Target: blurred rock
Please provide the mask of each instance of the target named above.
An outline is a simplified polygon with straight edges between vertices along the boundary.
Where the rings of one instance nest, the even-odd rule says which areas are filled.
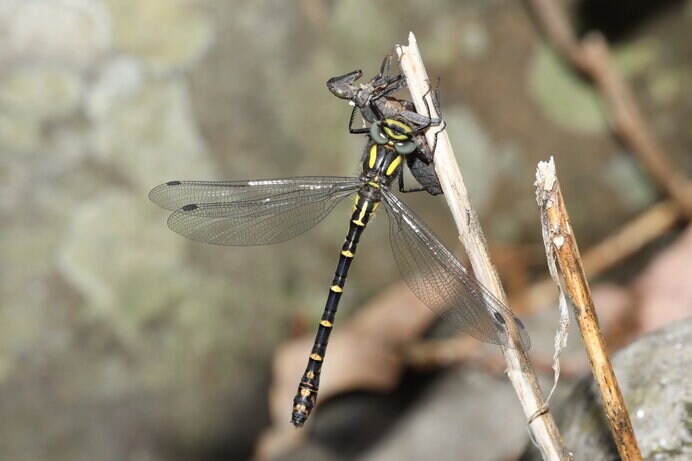
[[[158,183],[173,179],[213,179],[212,168],[191,113],[190,101],[183,81],[176,79],[165,81],[154,79],[143,80],[136,68],[127,62],[121,61],[107,68],[89,96],[90,100],[88,104],[94,125],[92,141],[93,153],[103,161],[117,169],[119,173],[133,181],[142,195]]]
[[[360,459],[364,461],[415,461],[423,459],[433,459],[441,461],[456,460],[468,456],[475,461],[506,459],[511,459],[525,442],[527,435],[523,413],[508,381],[503,377],[493,378],[482,372],[470,369],[461,369],[448,375],[427,390],[426,394],[390,432],[378,445]]]
[[[648,89],[651,94],[652,99],[661,104],[669,104],[675,102],[675,100],[683,95],[687,86],[687,82],[690,75],[680,68],[675,70],[662,72],[654,77],[651,82]]]
[[[459,146],[455,151],[459,165],[463,165],[464,175],[467,188],[475,206],[481,213],[492,197],[491,196],[497,185],[498,175],[498,163],[497,158],[494,154],[495,148],[487,131],[471,111],[461,107],[453,107],[443,112],[444,118],[447,123],[447,130],[453,143]]]
[[[612,192],[620,207],[631,212],[635,212],[644,208],[652,204],[656,199],[656,191],[652,182],[637,163],[635,159],[632,155],[625,152],[619,152],[609,158],[601,172],[604,182],[611,184]]]
[[[615,45],[612,50],[615,63],[619,71],[631,78],[635,78],[646,74],[647,70],[656,62],[657,56],[661,51],[656,41],[652,40],[646,36],[640,39]]]
[[[0,80],[0,99],[5,111],[9,111],[40,121],[48,120],[67,115],[78,107],[83,90],[80,76],[76,73],[54,66],[25,66],[12,69]]]
[[[465,57],[471,59],[478,59],[486,55],[490,46],[489,41],[488,33],[484,25],[478,22],[469,21],[463,25],[461,32],[461,50]]]
[[[8,26],[7,37],[3,44],[3,51],[0,58],[9,59],[40,60],[70,66],[83,68],[94,63],[102,54],[110,49],[112,40],[111,33],[111,18],[103,2],[99,0],[57,0],[46,2],[29,2],[21,0],[4,0],[2,6]]]
[[[692,458],[692,384],[689,379],[692,366],[692,318],[688,318],[640,339],[613,356],[612,361],[627,406],[643,457],[650,460],[688,460]],[[567,446],[575,455],[575,460],[604,461],[616,461],[620,459],[616,451],[593,378],[590,374],[579,383],[572,394],[557,411],[558,424]],[[531,454],[524,456],[524,460],[540,460],[535,450],[531,448]]]
[[[201,57],[211,44],[212,27],[198,6],[199,0],[106,0],[111,12],[113,20],[114,48],[119,52],[130,55],[142,60],[156,69],[166,71],[190,65]]]
[[[29,152],[37,148],[41,143],[40,130],[40,126],[34,119],[21,114],[4,111],[0,111],[0,148],[7,153],[12,152]]]
[[[110,111],[119,104],[119,100],[132,97],[145,83],[145,72],[140,61],[129,57],[120,57],[106,63],[99,71],[91,86],[88,98],[84,101],[86,114],[93,120],[107,118]]]
[[[605,116],[602,111],[597,90],[585,81],[581,79],[551,50],[545,46],[538,46],[534,52],[528,75],[528,90],[543,112],[546,118],[564,130],[573,131],[589,134],[597,134],[603,132],[607,127]]]
[[[127,324],[131,327],[139,325],[165,307],[176,294],[176,272],[171,269],[177,266],[182,255],[184,241],[174,236],[162,235],[157,226],[161,221],[151,211],[151,205],[136,196],[115,192],[105,192],[75,208],[66,231],[66,237],[57,252],[57,266],[64,277],[73,284],[86,300],[86,305],[95,311],[96,315],[107,315],[108,321],[114,324]],[[128,241],[126,246],[118,242]]]

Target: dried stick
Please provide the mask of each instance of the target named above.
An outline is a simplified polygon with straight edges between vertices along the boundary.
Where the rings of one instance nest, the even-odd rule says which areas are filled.
[[[552,0],[529,0],[536,19],[549,39],[560,53],[570,64],[593,80],[601,93],[616,133],[637,157],[649,174],[671,199],[675,200],[688,218],[692,217],[692,182],[678,169],[673,166],[664,151],[658,144],[636,103],[635,99],[628,85],[616,68],[605,40],[600,34],[590,33],[583,42],[579,42],[560,1]]]
[[[465,248],[477,279],[483,284],[501,301],[506,304],[507,300],[490,256],[475,210],[471,204],[446,131],[438,132],[435,156],[435,167],[443,190],[457,227],[460,240]],[[529,428],[544,459],[553,460],[562,460],[571,459],[571,455],[564,446],[564,442],[547,407],[546,402],[527,354],[519,349],[503,348],[508,376],[517,394],[526,416],[529,420]],[[413,101],[418,111],[425,114],[429,107],[431,117],[439,117],[433,106],[429,90],[430,85],[414,35],[409,33],[409,46],[396,46],[401,68],[406,77]],[[435,130],[427,130],[426,135],[429,144],[434,145]],[[423,97],[428,97],[428,105],[424,103]]]
[[[671,200],[667,200],[655,204],[639,215],[628,222],[615,232],[587,250],[582,257],[583,268],[592,278],[616,266],[639,251],[648,244],[666,234],[679,222],[686,217],[677,203]],[[554,291],[555,285],[551,278],[547,277],[530,286],[522,295],[526,310],[521,312],[531,313],[551,303],[555,296]]]
[[[553,158],[548,162],[540,162],[536,174],[537,197],[541,215],[541,223],[544,229],[546,252],[550,256],[556,258],[565,286],[574,305],[577,318],[593,373],[600,392],[611,431],[621,458],[626,461],[642,459],[638,445],[618,383],[607,354],[606,345],[598,325],[598,321],[576,242],[565,206],[556,175]]]

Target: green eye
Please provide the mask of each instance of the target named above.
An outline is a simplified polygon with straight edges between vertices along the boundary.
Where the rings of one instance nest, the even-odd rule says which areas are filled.
[[[404,142],[395,142],[394,145],[395,149],[399,154],[406,155],[411,153],[415,151],[417,147],[415,143],[412,141],[406,141]]]
[[[370,136],[373,141],[378,144],[387,144],[389,140],[382,131],[381,127],[381,123],[379,121],[372,124],[370,128]]]

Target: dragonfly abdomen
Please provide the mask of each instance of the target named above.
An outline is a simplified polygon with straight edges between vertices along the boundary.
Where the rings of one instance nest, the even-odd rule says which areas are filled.
[[[327,345],[350,266],[355,254],[359,240],[372,215],[379,204],[379,198],[374,197],[365,190],[361,190],[356,197],[354,208],[349,225],[349,230],[342,248],[323,313],[306,369],[301,380],[294,398],[291,422],[298,428],[304,424],[316,403],[322,365],[326,352]]]

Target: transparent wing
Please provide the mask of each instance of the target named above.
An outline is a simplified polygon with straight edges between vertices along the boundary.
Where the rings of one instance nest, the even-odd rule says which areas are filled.
[[[339,201],[360,188],[362,184],[358,178],[344,177],[294,177],[294,178],[241,181],[208,182],[198,181],[172,181],[154,188],[148,196],[153,202],[163,207],[174,211],[168,219],[168,226],[174,231],[193,240],[222,245],[235,245],[240,246],[273,244],[294,238],[313,227],[325,217]]]
[[[160,185],[151,190],[149,197],[155,204],[172,211],[176,211],[189,204],[205,204],[227,202],[235,202],[273,197],[288,193],[294,193],[301,190],[312,191],[330,191],[334,188],[347,187],[351,185],[357,187],[361,184],[359,178],[343,177],[319,176],[321,177],[299,177],[233,181],[171,181]]]
[[[383,191],[383,198],[390,220],[390,235],[392,248],[396,262],[406,282],[416,296],[441,317],[462,331],[480,340],[508,347],[526,350],[530,349],[530,339],[526,330],[520,320],[469,273],[458,260],[417,216],[393,194]],[[520,343],[514,347],[510,334],[510,330],[515,330]]]

